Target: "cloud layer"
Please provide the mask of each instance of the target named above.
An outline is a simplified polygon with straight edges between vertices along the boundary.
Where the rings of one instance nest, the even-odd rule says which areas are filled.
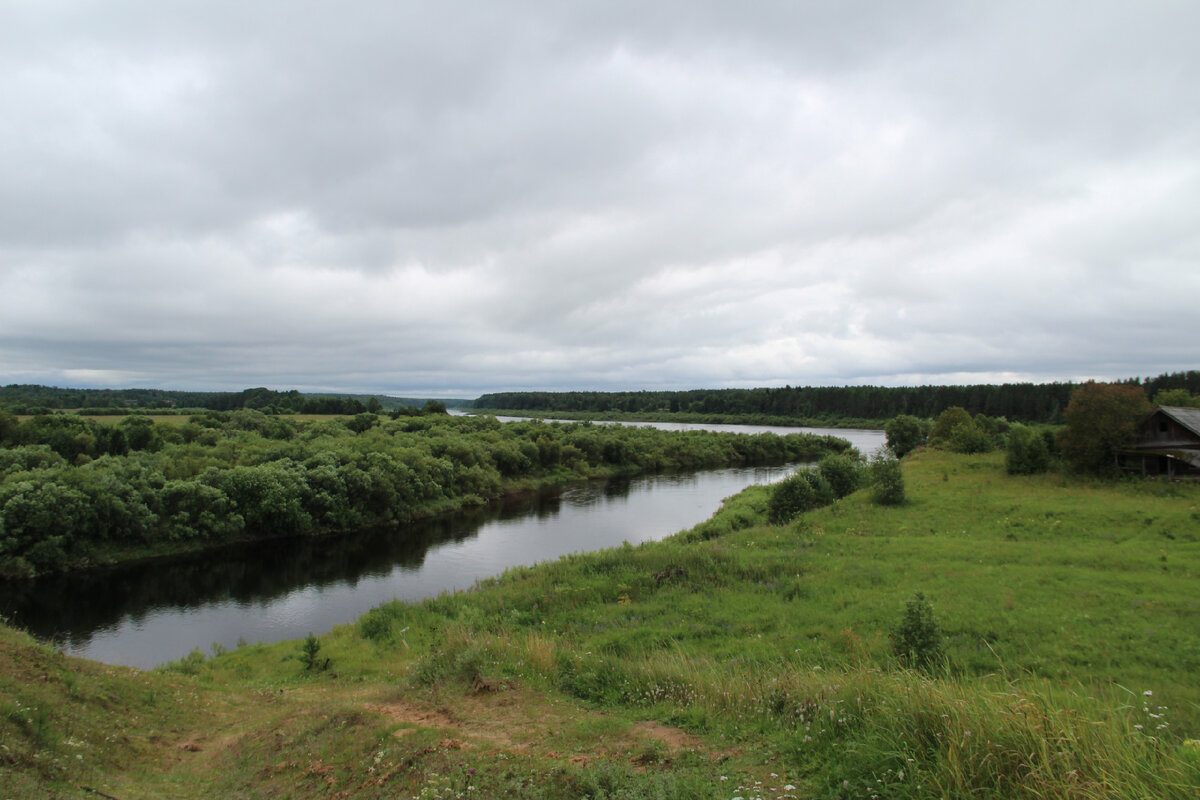
[[[652,2],[559,3],[42,2],[7,3],[0,21],[0,382],[187,388],[288,387],[456,396],[509,388],[661,388],[1124,377],[1197,367],[1200,284],[1200,47],[1200,6],[1176,2],[952,4]]]

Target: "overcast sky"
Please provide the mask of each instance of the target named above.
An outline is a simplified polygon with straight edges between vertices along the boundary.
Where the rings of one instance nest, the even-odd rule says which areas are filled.
[[[503,389],[670,389],[781,385],[952,383],[1131,377],[1200,366],[1200,2],[700,2],[537,2],[0,0],[0,383],[193,389],[290,388],[459,397]]]

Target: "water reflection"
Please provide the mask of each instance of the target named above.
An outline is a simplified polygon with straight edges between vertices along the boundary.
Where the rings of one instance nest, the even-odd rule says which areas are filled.
[[[310,539],[285,539],[224,548],[201,556],[177,558],[7,583],[0,587],[0,614],[39,637],[61,643],[69,649],[85,648],[93,635],[125,619],[137,627],[148,615],[165,606],[187,611],[214,604],[263,607],[303,586],[318,589],[336,584],[356,585],[363,579],[421,570],[431,548],[467,541],[490,522],[531,517],[545,521],[559,516],[563,497],[556,493],[545,493],[478,509],[470,509],[448,518],[429,520],[403,527],[373,528],[347,535]],[[570,491],[567,496],[588,497],[596,491]],[[622,493],[619,487],[605,486],[605,494]]]

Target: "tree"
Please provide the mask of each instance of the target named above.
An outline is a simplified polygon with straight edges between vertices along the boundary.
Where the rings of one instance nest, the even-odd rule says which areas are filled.
[[[130,450],[138,451],[142,450],[155,451],[161,448],[161,439],[153,419],[142,416],[126,416],[118,424],[124,432],[127,445]]]
[[[881,505],[903,505],[906,501],[906,495],[902,470],[900,462],[896,459],[882,455],[873,456],[868,469],[873,501]]]
[[[948,443],[951,439],[956,429],[962,426],[974,426],[974,421],[970,414],[963,408],[959,406],[953,406],[942,412],[935,421],[929,435],[929,442],[932,447]]]
[[[968,454],[990,452],[996,447],[992,436],[973,422],[956,426],[952,432],[948,442],[949,448],[954,452]]]
[[[1153,404],[1157,406],[1184,407],[1200,407],[1200,396],[1194,396],[1186,389],[1171,389],[1161,391],[1154,395]]]
[[[893,649],[897,657],[903,665],[910,668],[931,669],[943,663],[945,659],[941,630],[934,616],[932,606],[921,592],[916,592],[906,603],[905,611],[901,621],[892,634]]]
[[[318,656],[321,649],[320,639],[310,632],[304,641],[301,647],[301,659],[304,664],[307,671],[315,671],[319,672],[327,670],[331,664],[331,659],[327,658],[322,659]]]
[[[773,488],[768,504],[768,521],[772,524],[784,524],[790,521],[800,513],[832,503],[835,498],[833,489],[819,471],[803,470],[783,480]]]
[[[818,471],[830,485],[836,498],[840,499],[850,494],[859,488],[862,476],[862,463],[858,458],[841,454],[833,454],[823,458],[818,465]]]
[[[1079,471],[1095,474],[1110,474],[1116,472],[1115,458],[1118,451],[1130,445],[1135,440],[1139,425],[1152,409],[1142,389],[1138,386],[1089,382],[1077,388],[1072,395],[1064,416],[1067,425],[1060,438],[1063,456],[1067,463]]]
[[[3,409],[0,409],[0,443],[10,440],[16,433],[19,422],[15,415]]]
[[[895,417],[886,424],[885,431],[887,445],[898,458],[902,458],[925,442],[925,426],[920,419],[910,415],[901,414]]]
[[[346,421],[346,427],[356,433],[362,433],[379,424],[379,417],[375,414],[368,411],[358,414]]]
[[[1050,453],[1045,440],[1038,432],[1022,425],[1012,425],[1008,433],[1006,452],[1006,471],[1010,474],[1038,474],[1048,471],[1050,460]]]

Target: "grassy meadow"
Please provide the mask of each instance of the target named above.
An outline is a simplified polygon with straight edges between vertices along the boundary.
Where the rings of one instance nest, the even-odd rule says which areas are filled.
[[[510,571],[473,589],[415,604],[390,603],[322,636],[310,670],[299,642],[246,646],[224,653],[199,652],[150,673],[71,660],[9,628],[0,629],[0,797],[518,798],[1195,798],[1200,785],[1200,485],[1148,482],[1101,483],[1052,475],[1009,477],[999,453],[965,456],[926,449],[903,461],[908,503],[882,508],[864,490],[781,527],[765,524],[769,487],[753,487],[728,500],[711,520],[662,542],[618,548]],[[945,638],[946,663],[927,671],[903,670],[893,655],[890,636],[915,591],[928,597]]]

